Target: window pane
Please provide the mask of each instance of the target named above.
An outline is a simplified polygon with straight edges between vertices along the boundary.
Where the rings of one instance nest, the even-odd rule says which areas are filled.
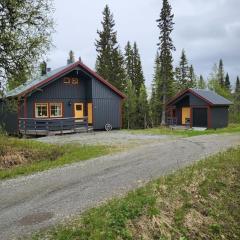
[[[35,108],[36,117],[48,117],[48,109],[47,104],[36,104],[36,110]]]
[[[82,111],[82,105],[76,105],[76,110],[78,111]]]
[[[50,108],[51,113],[51,117],[61,117],[62,115],[62,104],[60,103],[56,103],[58,104],[51,104],[51,110]]]

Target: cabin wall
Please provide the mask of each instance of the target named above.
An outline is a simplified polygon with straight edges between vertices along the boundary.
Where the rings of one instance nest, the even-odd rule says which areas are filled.
[[[212,108],[211,109],[211,127],[214,128],[223,128],[228,126],[228,118],[229,114],[228,107],[214,107]]]
[[[91,79],[87,75],[80,71],[79,70],[77,76],[76,71],[74,71],[56,80],[44,87],[43,87],[37,91],[33,92],[27,99],[27,118],[34,118],[34,106],[36,102],[63,102],[63,117],[74,117],[74,110],[73,112],[74,103],[84,103],[84,115],[87,115],[87,108],[86,104],[89,99],[91,99],[91,89],[89,90],[91,86]],[[75,85],[69,84],[64,83],[64,77],[73,77],[79,79],[79,84]]]
[[[112,127],[117,129],[122,127],[121,126],[121,117],[122,119],[121,112],[121,97],[119,96],[115,93],[109,88],[102,83],[95,79],[92,79],[92,90],[93,112],[93,123],[94,129],[104,129],[105,123],[109,123],[113,126]]]

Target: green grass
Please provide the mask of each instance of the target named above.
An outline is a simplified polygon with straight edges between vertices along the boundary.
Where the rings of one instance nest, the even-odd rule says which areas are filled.
[[[60,166],[67,164],[105,155],[117,150],[116,148],[105,146],[91,146],[85,145],[85,146],[69,144],[58,146],[60,145],[55,145],[42,143],[34,141],[14,138],[4,136],[0,136],[0,179],[6,179],[15,177],[21,175],[26,175]]]
[[[137,130],[123,130],[135,134],[142,134],[161,135],[169,135],[185,137],[189,137],[201,135],[214,134],[233,133],[240,133],[240,124],[230,124],[227,128],[217,129],[216,130],[212,129],[207,130],[203,131],[189,130],[173,130],[169,128],[165,127],[153,128]]]
[[[87,211],[81,217],[77,217],[71,221],[33,236],[32,239],[39,240],[39,239],[76,240],[86,239],[97,240],[132,239],[175,239],[179,240],[196,239],[228,239],[235,240],[240,239],[240,147],[210,157],[182,170],[161,178],[148,184],[144,187],[130,193],[125,197],[121,199],[114,199],[99,207]]]

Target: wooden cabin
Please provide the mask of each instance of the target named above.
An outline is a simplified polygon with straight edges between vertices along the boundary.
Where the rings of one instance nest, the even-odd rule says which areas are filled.
[[[223,128],[228,126],[228,117],[229,107],[232,103],[228,100],[212,91],[199,89],[188,89],[181,92],[171,99],[167,104],[167,125],[181,125],[191,127],[218,128]]]
[[[79,61],[46,73],[46,75],[42,76],[38,79],[26,82],[25,84],[7,93],[6,99],[16,99],[18,107],[15,111],[7,109],[6,101],[2,99],[0,107],[0,123],[5,126],[9,133],[20,133],[28,135],[44,135],[77,132],[83,129],[88,130],[89,128],[94,129],[119,129],[122,125],[122,102],[125,97],[125,95],[80,61]]]

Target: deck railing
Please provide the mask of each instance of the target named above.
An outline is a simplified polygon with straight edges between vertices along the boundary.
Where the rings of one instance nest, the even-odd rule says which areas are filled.
[[[175,117],[168,117],[167,120],[167,125],[177,125],[177,118]]]
[[[71,117],[72,118],[48,118],[44,119],[34,118],[19,118],[18,122],[19,128],[20,133],[28,135],[29,134],[43,135],[47,135],[51,133],[51,132],[61,134],[71,132],[76,132],[81,129],[85,129],[87,132],[88,128],[88,117],[79,118],[75,118]]]

